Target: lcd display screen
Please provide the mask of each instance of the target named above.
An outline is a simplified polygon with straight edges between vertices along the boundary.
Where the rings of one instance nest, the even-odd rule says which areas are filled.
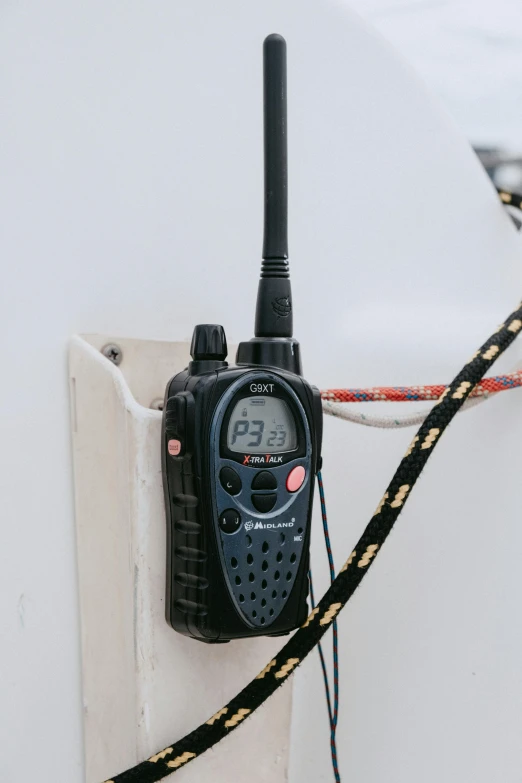
[[[245,397],[238,401],[232,412],[229,423],[227,437],[227,446],[231,451],[245,453],[268,453],[272,454],[294,450],[297,444],[297,432],[293,416],[287,403],[279,398],[267,396]]]

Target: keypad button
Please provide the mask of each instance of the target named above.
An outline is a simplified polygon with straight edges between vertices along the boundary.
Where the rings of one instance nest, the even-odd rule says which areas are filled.
[[[273,473],[269,471],[264,470],[259,472],[254,478],[252,482],[252,490],[273,490],[277,488],[277,480]]]
[[[304,466],[297,466],[291,470],[287,477],[286,486],[287,490],[292,493],[298,491],[302,485],[305,479],[306,473]]]
[[[252,495],[252,502],[254,506],[259,512],[263,513],[267,513],[272,510],[277,500],[277,496],[276,492],[271,494],[256,494]]]
[[[241,526],[241,518],[238,512],[234,509],[227,509],[219,516],[219,526],[222,531],[227,534],[235,533]]]
[[[241,480],[237,472],[230,467],[227,466],[222,468],[220,472],[220,482],[225,491],[231,495],[237,495],[241,491],[242,485]]]

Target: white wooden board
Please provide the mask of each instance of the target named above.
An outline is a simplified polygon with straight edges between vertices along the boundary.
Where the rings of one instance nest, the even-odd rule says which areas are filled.
[[[77,538],[81,617],[86,783],[99,783],[154,754],[208,718],[259,672],[283,642],[279,639],[241,640],[222,645],[205,645],[174,632],[165,622],[165,520],[160,460],[161,413],[148,407],[153,400],[162,397],[168,378],[188,364],[188,344],[90,336],[71,340],[70,369]],[[213,781],[231,776],[239,781],[283,783],[287,778],[292,689],[290,685],[282,690],[237,733],[179,773],[181,781]],[[117,342],[124,354],[119,368],[103,357],[99,349],[108,342]]]

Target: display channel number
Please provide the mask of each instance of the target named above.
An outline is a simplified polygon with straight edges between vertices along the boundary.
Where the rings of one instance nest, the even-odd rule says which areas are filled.
[[[268,448],[281,448],[285,446],[287,435],[286,430],[280,428],[281,425],[277,425],[277,429],[268,429],[265,433],[265,422],[262,420],[248,420],[243,418],[236,421],[233,426],[231,445],[234,445],[238,439],[248,436],[248,442],[242,444],[249,448],[259,447],[264,439],[264,444]]]

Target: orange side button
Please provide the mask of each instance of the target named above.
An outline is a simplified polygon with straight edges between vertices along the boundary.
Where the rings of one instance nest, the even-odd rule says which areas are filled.
[[[181,442],[176,439],[172,439],[168,441],[168,451],[171,456],[179,456],[181,449]]]

